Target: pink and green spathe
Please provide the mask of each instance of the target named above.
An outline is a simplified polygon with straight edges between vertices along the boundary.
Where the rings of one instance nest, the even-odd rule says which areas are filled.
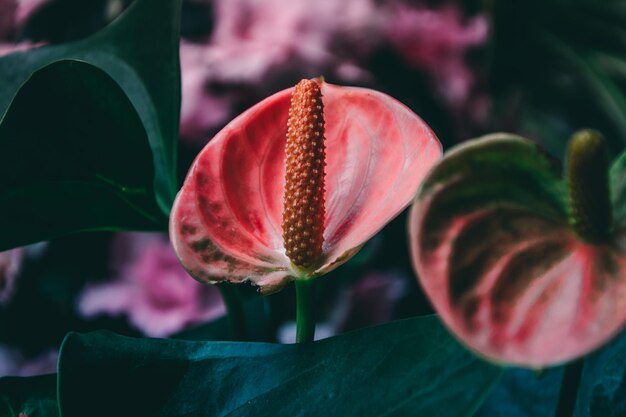
[[[453,333],[472,350],[494,361],[534,367],[558,364],[577,358],[606,343],[626,325],[626,152],[609,169],[602,138],[597,132],[583,131],[575,135],[570,144],[566,164],[566,180],[562,179],[559,165],[530,141],[514,135],[496,134],[464,143],[448,153],[426,178],[411,211],[409,229],[413,263],[421,284],[437,312]]]

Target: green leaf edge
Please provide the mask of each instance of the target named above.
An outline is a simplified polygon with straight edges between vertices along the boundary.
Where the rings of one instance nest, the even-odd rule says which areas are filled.
[[[17,76],[21,81],[10,80],[4,88],[14,89],[10,97],[4,104],[0,95],[0,124],[2,124],[16,96],[36,72],[55,62],[66,60],[75,60],[89,64],[103,71],[116,82],[128,98],[138,115],[146,131],[152,153],[155,172],[154,187],[157,204],[167,217],[169,212],[178,188],[176,177],[176,149],[179,113],[173,116],[175,120],[174,127],[176,136],[171,138],[174,145],[169,155],[157,114],[156,106],[148,89],[135,70],[113,51],[104,51],[100,48],[92,48],[92,44],[98,44],[115,39],[128,20],[136,19],[140,21],[144,9],[159,7],[166,7],[175,11],[172,16],[176,33],[176,50],[178,46],[178,35],[180,31],[180,17],[182,0],[135,0],[124,13],[102,30],[87,38],[72,43],[48,46],[25,51],[16,52],[0,58],[0,73],[3,64],[25,57],[30,70],[26,78]],[[176,100],[180,111],[180,82],[176,89]],[[157,120],[152,129],[158,131],[162,136],[152,132],[147,126],[151,126],[150,120]],[[178,66],[177,76],[180,81],[180,69],[178,52],[174,55]],[[121,73],[131,77],[131,82],[123,83]],[[142,92],[139,98],[129,92],[137,89]],[[144,106],[147,100],[150,106]],[[158,151],[165,148],[165,152]],[[138,110],[144,108],[145,112]]]
[[[292,344],[279,344],[263,342],[204,341],[181,339],[163,339],[163,342],[198,344],[210,343],[216,345],[248,345],[247,353],[253,352],[259,348],[269,347],[286,352],[293,349],[313,349],[321,344],[331,343],[339,338],[351,337],[373,331],[383,332],[385,328],[401,325],[410,321],[417,321],[436,320],[448,337],[462,349],[479,361],[498,371],[498,375],[492,379],[472,403],[468,405],[467,413],[459,417],[472,417],[487,398],[498,383],[502,375],[506,371],[506,367],[486,360],[465,347],[441,322],[436,314],[424,316],[420,316],[397,320],[380,325],[355,330],[320,340],[308,345]],[[69,332],[62,341],[59,352],[57,380],[57,402],[61,417],[63,407],[62,402],[63,376],[62,370],[65,359],[64,353],[68,345],[73,344],[75,340],[79,340],[89,335],[104,336],[108,334],[112,334],[119,338],[138,339],[130,337],[119,335],[107,330],[101,330],[88,333]]]
[[[0,126],[10,111],[12,103],[26,85],[39,73],[59,64],[66,63],[77,63],[88,66],[97,71],[101,72],[122,91],[124,91],[121,85],[103,69],[86,61],[72,58],[61,58],[63,59],[54,60],[37,69],[30,74],[27,79],[20,87],[12,99],[11,104],[3,116],[0,120]],[[153,214],[147,213],[139,207],[129,201],[124,192],[123,187],[106,178],[99,178],[102,188],[109,188],[127,202],[130,207],[150,221],[158,225],[163,224]],[[135,115],[141,120],[140,116],[128,95],[126,96],[133,108]],[[85,183],[82,181],[64,181],[64,183]],[[98,230],[110,230],[107,228],[95,228]],[[84,231],[94,230],[94,228],[89,229],[84,229]]]
[[[521,136],[508,133],[499,132],[482,136],[462,143],[449,149],[431,171],[416,194],[415,202],[425,198],[438,186],[445,185],[456,178],[472,174],[473,168],[479,159],[479,163],[488,163],[494,159],[505,161],[511,160],[520,170],[524,169],[539,177],[546,192],[546,196],[550,196],[552,205],[558,208],[559,214],[564,222],[567,211],[567,197],[565,184],[561,177],[561,164],[547,154],[534,142]]]

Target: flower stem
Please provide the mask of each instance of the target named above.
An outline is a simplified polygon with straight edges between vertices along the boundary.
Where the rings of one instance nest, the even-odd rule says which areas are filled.
[[[572,417],[573,415],[582,374],[584,360],[581,358],[566,365],[563,376],[559,395],[558,404],[554,416],[557,417]]]
[[[242,341],[247,339],[246,322],[242,299],[239,289],[236,285],[228,283],[224,283],[219,285],[218,285],[227,313],[231,336],[233,340],[238,340]]]
[[[296,343],[301,343],[312,342],[314,339],[316,319],[315,300],[316,290],[315,292],[314,280],[296,280],[295,282],[297,303],[296,320]]]

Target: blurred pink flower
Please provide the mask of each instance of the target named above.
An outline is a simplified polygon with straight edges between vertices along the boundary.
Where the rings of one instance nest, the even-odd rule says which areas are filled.
[[[402,5],[393,6],[393,16],[388,27],[388,35],[392,44],[410,65],[423,70],[430,74],[438,84],[440,89],[446,100],[450,103],[463,102],[468,98],[476,81],[474,73],[468,66],[466,62],[466,55],[469,49],[483,44],[487,41],[488,27],[486,17],[478,16],[468,20],[464,17],[460,8],[453,4],[449,4],[439,9],[431,9],[418,7],[412,8]]]
[[[17,8],[17,0],[0,0],[0,39],[5,39],[12,35],[15,25],[15,16]]]
[[[189,43],[182,41],[180,47],[181,72],[182,76],[182,93],[180,135],[184,138],[200,138],[207,139],[209,129],[222,124],[231,116],[231,110],[234,104],[234,98],[233,94],[223,95],[215,94],[210,92],[210,79],[204,54],[205,46]]]
[[[391,46],[414,68],[424,71],[432,77],[437,90],[460,124],[485,120],[489,103],[486,95],[479,90],[477,73],[467,64],[466,55],[470,49],[484,44],[488,34],[487,18],[481,15],[469,19],[464,16],[460,5],[453,1],[438,9],[431,9],[420,3],[409,5],[398,1],[354,0],[347,2],[324,0],[313,2],[306,0],[214,0],[215,25],[212,36],[206,44],[181,43],[182,89],[181,138],[202,145],[233,116],[259,99],[295,83],[300,79],[322,75],[345,83],[370,84],[373,80],[365,66],[368,58],[377,47]]]
[[[0,305],[6,304],[10,300],[15,288],[15,280],[19,271],[24,253],[22,248],[18,248],[7,251],[0,252]]]
[[[17,8],[15,14],[15,23],[18,28],[23,26],[30,17],[41,7],[45,4],[51,0],[12,0],[17,3]]]
[[[210,320],[224,314],[224,308],[219,291],[216,287],[203,285],[190,279],[186,271],[182,268],[165,236],[159,234],[141,233],[119,233],[114,242],[113,267],[118,277],[110,282],[88,285],[81,296],[78,307],[81,314],[89,318],[100,314],[119,315],[126,315],[130,322],[148,336],[165,337],[181,330],[187,326]]]
[[[0,43],[0,56],[6,55],[10,53],[28,50],[29,49],[41,45],[39,44],[34,44],[27,42],[21,42],[16,44],[6,43]]]
[[[214,4],[216,25],[209,43],[191,45],[183,42],[181,46],[182,96],[181,137],[203,144],[207,141],[211,131],[221,127],[236,111],[233,107],[247,98],[250,104],[260,98],[294,84],[300,79],[323,75],[335,75],[344,81],[351,82],[367,78],[367,72],[358,66],[358,60],[372,49],[380,38],[376,33],[381,33],[384,19],[377,14],[374,0],[353,0],[349,2],[339,2],[335,0],[321,0],[314,2],[305,0],[216,0]]]
[[[58,350],[52,349],[33,358],[27,357],[16,348],[8,345],[0,345],[0,377],[11,376],[28,377],[38,375],[55,373],[57,368]]]
[[[40,45],[25,41],[17,42],[17,37],[22,27],[35,11],[49,0],[0,0],[0,56],[14,52],[21,51]]]
[[[269,67],[282,63],[289,64],[291,60],[295,59],[317,67],[324,67],[329,63],[343,60],[334,49],[343,46],[359,45],[362,50],[376,39],[370,33],[383,23],[377,18],[375,2],[371,0],[353,0],[349,2],[339,2],[335,0],[320,0],[313,2],[306,0],[293,0],[286,2],[282,0],[218,0],[216,4],[217,22],[212,42],[216,45],[237,54],[241,58],[252,55],[238,70],[245,72],[247,76],[257,77]]]

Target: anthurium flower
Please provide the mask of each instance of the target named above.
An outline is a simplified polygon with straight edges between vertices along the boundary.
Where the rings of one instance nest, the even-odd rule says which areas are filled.
[[[341,87],[318,80],[302,80],[297,87],[279,92],[254,106],[235,119],[213,138],[196,158],[175,201],[170,220],[171,240],[179,259],[190,274],[198,280],[209,283],[252,281],[265,293],[275,291],[292,279],[307,279],[321,275],[344,263],[359,250],[364,243],[409,204],[425,174],[441,155],[441,145],[429,127],[405,106],[385,94],[368,89]]]
[[[413,262],[421,284],[438,313],[453,333],[473,350],[492,360],[534,367],[560,363],[581,356],[603,344],[624,327],[626,320],[626,154],[621,155],[609,171],[602,138],[597,132],[583,131],[574,136],[569,147],[566,163],[566,180],[562,180],[559,166],[530,141],[514,135],[495,134],[465,143],[450,151],[430,173],[420,189],[410,215],[409,231]]]

